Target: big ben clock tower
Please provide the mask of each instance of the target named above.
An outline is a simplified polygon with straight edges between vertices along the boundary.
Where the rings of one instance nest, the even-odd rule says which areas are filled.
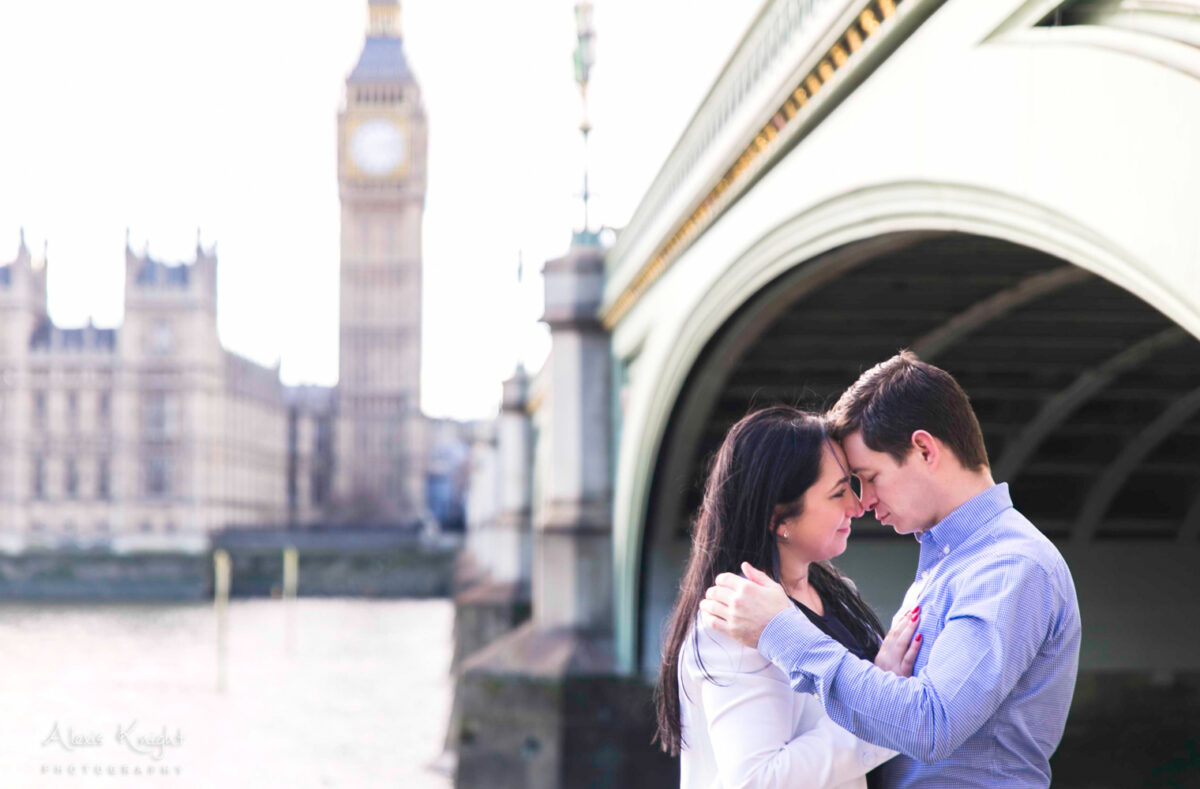
[[[347,79],[344,111],[339,115],[338,171],[341,214],[339,404],[337,494],[343,516],[357,523],[408,525],[424,516],[424,427],[419,407],[421,308],[421,232],[426,183],[427,127],[419,89],[405,58],[400,31],[399,0],[369,0],[369,29],[359,61]]]

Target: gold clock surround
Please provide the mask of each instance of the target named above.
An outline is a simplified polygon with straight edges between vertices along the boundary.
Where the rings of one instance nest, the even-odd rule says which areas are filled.
[[[346,119],[342,144],[347,177],[354,180],[377,183],[402,179],[409,174],[412,149],[412,130],[406,120],[392,113],[383,112],[357,113]],[[359,167],[351,150],[355,133],[361,125],[374,120],[384,120],[394,125],[403,138],[405,152],[396,166],[390,171],[380,174],[367,173]]]

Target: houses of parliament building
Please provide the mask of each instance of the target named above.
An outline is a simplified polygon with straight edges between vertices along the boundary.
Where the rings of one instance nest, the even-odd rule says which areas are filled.
[[[125,248],[124,320],[118,328],[56,326],[47,312],[47,259],[31,254],[22,235],[15,258],[0,269],[0,550],[12,552],[40,546],[105,546],[119,550],[202,549],[211,531],[233,527],[327,524],[410,526],[426,518],[427,425],[420,412],[421,231],[426,182],[426,122],[419,88],[404,57],[397,0],[369,0],[370,22],[360,59],[346,80],[345,103],[338,120],[338,177],[341,205],[339,385],[284,387],[277,368],[264,367],[223,348],[217,335],[217,254],[198,240],[193,261],[169,264]]]

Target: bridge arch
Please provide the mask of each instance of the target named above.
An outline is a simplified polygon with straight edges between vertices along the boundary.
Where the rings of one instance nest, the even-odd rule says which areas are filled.
[[[841,292],[843,307],[852,315],[845,288],[861,285],[863,272],[884,272],[901,284],[920,255],[943,267],[939,275],[962,273],[982,279],[953,298],[923,302],[925,313],[895,314],[896,333],[843,347],[815,389],[805,393],[811,406],[853,380],[856,370],[904,346],[922,343],[954,372],[955,348],[987,328],[1080,289],[1119,301],[1131,336],[1110,338],[1116,346],[1144,340],[1137,325],[1163,333],[1181,326],[1187,337],[1182,353],[1199,351],[1200,315],[1166,285],[1145,272],[1153,270],[1097,233],[1063,215],[1012,195],[956,184],[895,181],[849,192],[795,215],[745,248],[674,322],[659,320],[628,359],[631,369],[617,473],[615,508],[618,653],[626,668],[652,672],[658,661],[658,636],[688,550],[680,534],[695,499],[698,463],[734,413],[719,415],[722,401],[747,404],[757,383],[731,383],[739,365],[754,355],[772,330],[811,295]],[[1069,512],[1061,517],[1068,532],[1074,522]],[[1051,383],[1043,400],[1062,390]],[[971,395],[973,375],[963,382]],[[1147,413],[1144,421],[1151,424],[1158,414]]]

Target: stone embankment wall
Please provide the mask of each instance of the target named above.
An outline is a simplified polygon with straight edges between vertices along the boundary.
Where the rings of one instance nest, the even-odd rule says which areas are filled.
[[[213,550],[219,546],[230,553],[233,571],[231,590],[232,597],[272,596],[281,594],[285,547],[295,543],[299,560],[297,592],[300,596],[441,597],[450,596],[457,544],[416,539],[401,541],[357,540],[287,540],[284,534],[269,540],[236,540],[224,545],[219,542],[204,553],[133,553],[42,551],[0,556],[0,600],[64,601],[182,601],[211,599],[213,592]]]

